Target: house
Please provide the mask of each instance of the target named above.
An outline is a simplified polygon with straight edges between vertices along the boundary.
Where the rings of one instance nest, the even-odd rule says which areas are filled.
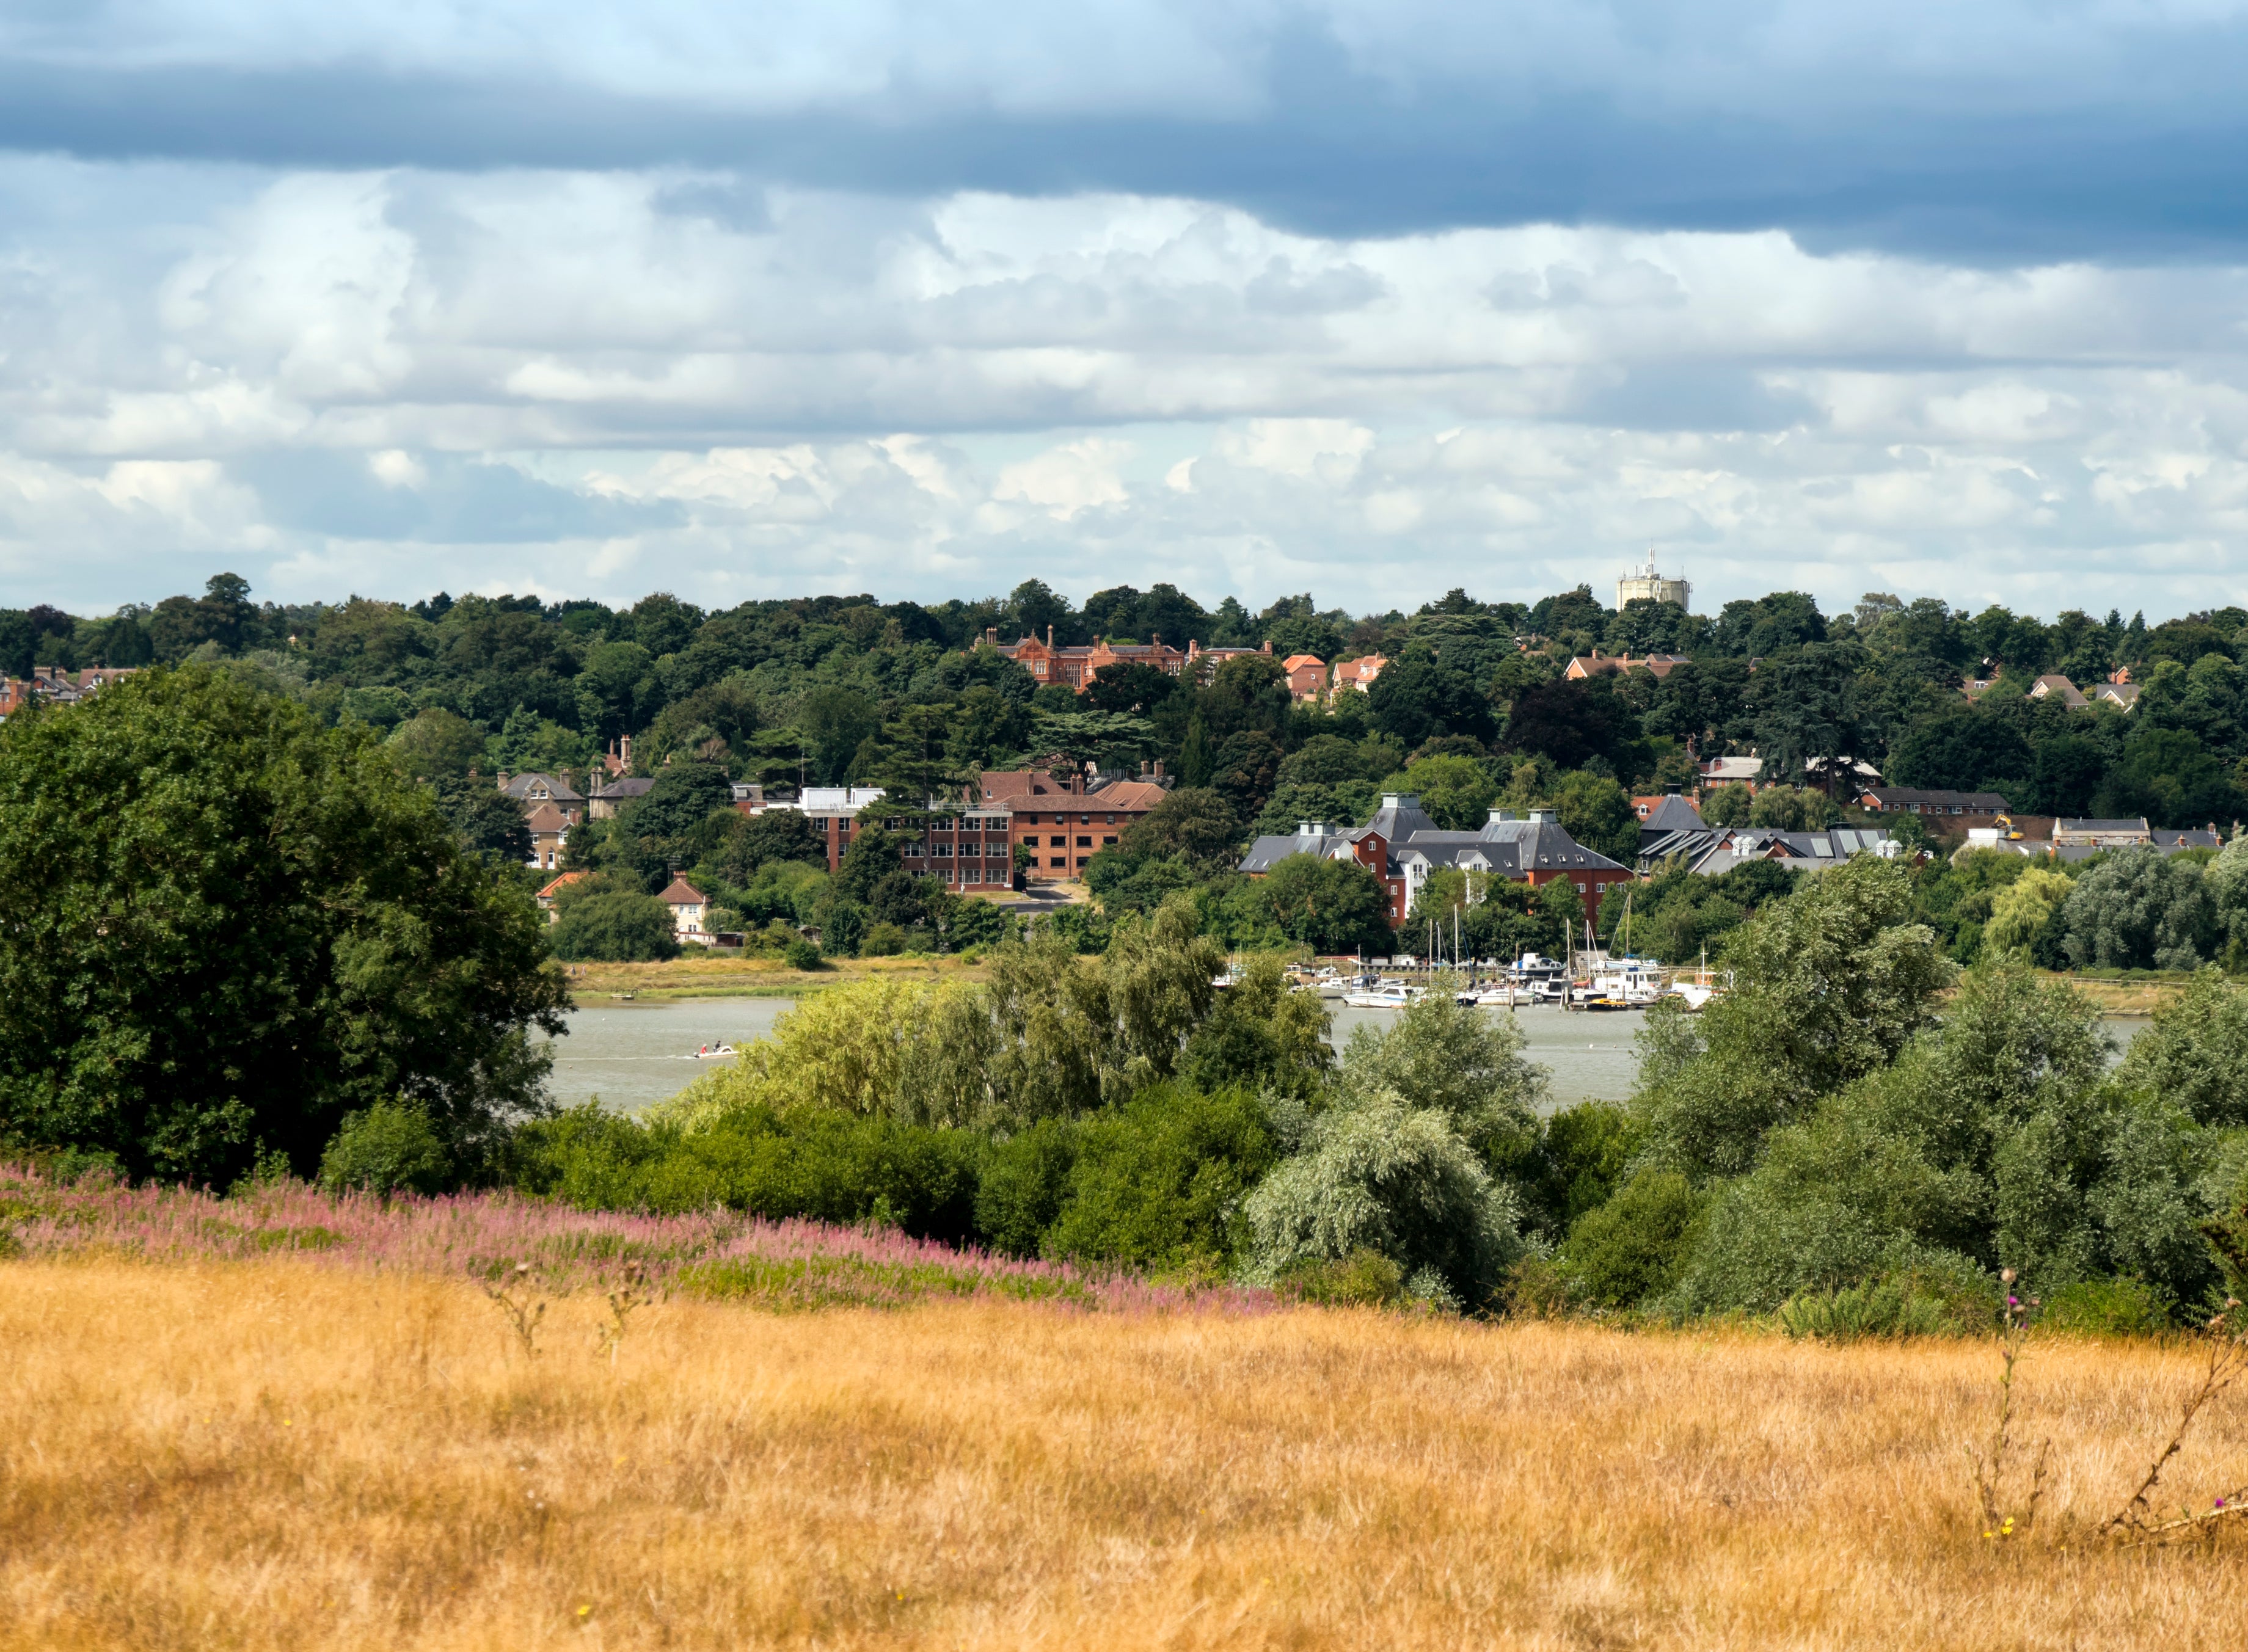
[[[1978,824],[1991,825],[2010,808],[2007,799],[1998,793],[1905,788],[1877,787],[1862,792],[1859,798],[1860,805],[1872,812],[1904,812],[1929,816],[1975,817]]]
[[[705,927],[709,910],[707,897],[682,877],[675,877],[659,898],[671,908],[675,938],[681,943],[709,946],[716,944],[716,937]]]
[[[2127,671],[2117,673],[2117,680],[2096,686],[2091,696],[2093,705],[2110,704],[2126,712],[2132,711],[2142,691],[2141,685],[2128,682]]]
[[[1293,655],[1284,660],[1283,666],[1292,699],[1299,705],[1316,702],[1326,687],[1326,665],[1319,657],[1307,655]]]
[[[551,805],[562,814],[566,824],[572,825],[583,818],[587,799],[559,777],[539,772],[526,772],[511,777],[503,771],[498,777],[499,789],[523,806],[527,815],[542,805]]]
[[[562,874],[539,889],[536,897],[539,908],[546,914],[549,923],[559,921],[558,900],[559,892],[567,886],[593,875],[588,872],[581,870]]]
[[[1635,658],[1628,653],[1621,656],[1603,656],[1596,648],[1589,656],[1573,656],[1562,674],[1566,680],[1583,681],[1594,676],[1621,674],[1636,668],[1645,668],[1660,680],[1679,666],[1691,662],[1687,656],[1677,655],[1650,655]]]
[[[648,794],[655,784],[652,778],[627,777],[613,778],[595,791],[587,801],[587,814],[593,819],[615,819],[627,804]]]
[[[1754,755],[1744,756],[1725,756],[1705,760],[1697,765],[1703,792],[1731,784],[1744,784],[1753,792],[1762,786],[1763,759]]]
[[[1443,832],[1422,811],[1417,795],[1390,792],[1364,827],[1336,829],[1322,822],[1300,822],[1296,834],[1258,837],[1237,867],[1248,876],[1264,876],[1289,856],[1306,853],[1319,858],[1354,860],[1372,871],[1386,889],[1391,925],[1402,926],[1428,876],[1447,866],[1535,886],[1559,879],[1573,882],[1588,911],[1595,908],[1609,886],[1632,880],[1631,871],[1575,842],[1549,810],[1532,810],[1523,819],[1494,808],[1484,826],[1474,832]]]
[[[1388,662],[1385,656],[1375,654],[1341,662],[1334,668],[1334,687],[1338,692],[1346,688],[1363,691],[1368,689]]]
[[[633,764],[631,736],[625,736],[619,740],[611,742],[605,755],[599,760],[599,765],[611,778],[629,773]]]
[[[1695,829],[1683,826],[1658,835],[1642,831],[1636,870],[1646,875],[1675,860],[1703,875],[1718,875],[1751,860],[1779,860],[1794,869],[1816,871],[1845,862],[1857,853],[1870,853],[1885,859],[1901,853],[1901,847],[1887,831],[1840,826],[1817,832],[1786,832],[1772,828],[1744,826]]]
[[[2060,818],[2054,822],[2051,841],[2056,850],[2069,847],[2099,849],[2150,844],[2153,835],[2146,818],[2101,819]]]
[[[1635,799],[1635,805],[1644,802],[1653,806],[1636,809],[1641,817],[1640,847],[1642,852],[1666,837],[1681,832],[1701,833],[1708,830],[1703,819],[1693,803],[1674,792],[1660,799]]]
[[[1998,678],[1995,675],[1984,677],[1970,675],[1962,680],[1962,690],[1965,696],[1971,700],[1978,699],[1996,686]]]
[[[0,676],[0,722],[11,713],[29,704],[35,698],[51,704],[73,704],[93,696],[102,686],[134,674],[140,668],[88,668],[73,674],[69,668],[55,666],[34,666],[31,678],[19,680]]]
[[[764,786],[757,783],[733,782],[731,788],[733,805],[737,811],[746,815],[760,812],[764,805]]]
[[[2036,678],[2028,692],[2028,697],[2038,700],[2056,696],[2072,709],[2081,709],[2089,703],[2086,696],[2066,676],[2055,674],[2046,674]]]
[[[574,822],[552,802],[541,802],[532,808],[524,820],[531,842],[531,858],[526,864],[546,870],[557,867],[562,857],[568,832]]]

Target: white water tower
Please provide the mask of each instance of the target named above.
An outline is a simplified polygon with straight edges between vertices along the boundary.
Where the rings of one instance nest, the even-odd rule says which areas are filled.
[[[1643,599],[1674,604],[1689,613],[1689,583],[1683,579],[1664,579],[1657,573],[1654,551],[1650,545],[1646,568],[1628,572],[1617,580],[1615,607],[1620,612],[1631,600]]]

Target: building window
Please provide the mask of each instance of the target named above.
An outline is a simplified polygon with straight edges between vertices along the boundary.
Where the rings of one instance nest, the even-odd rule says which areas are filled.
[[[1103,847],[1114,847],[1118,842],[1118,838],[1114,835],[1103,836],[1102,841]]]
[[[1056,868],[1063,868],[1066,867],[1066,856],[1054,856],[1050,859],[1050,867]]]
[[[1077,847],[1081,848],[1092,847],[1093,841],[1092,837],[1086,835],[1079,835],[1077,840]]]
[[[1049,847],[1066,847],[1067,839],[1064,836],[1056,835],[1049,838]]]

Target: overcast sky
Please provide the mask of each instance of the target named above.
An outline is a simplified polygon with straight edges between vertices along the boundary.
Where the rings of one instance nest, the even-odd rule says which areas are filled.
[[[1645,558],[1694,580],[1696,607],[1790,586],[1842,607],[1869,588],[1980,606],[2174,613],[2247,600],[2248,0],[1536,4],[1377,0],[896,4],[432,0],[353,8],[251,0],[17,0],[0,12],[0,604],[105,612],[238,571],[275,600],[504,590],[626,600],[660,587],[709,605],[831,590],[926,600],[998,593],[1034,574],[1068,593],[1169,579],[1208,603],[1302,592],[1354,610],[1409,607],[1450,587],[1527,600]]]

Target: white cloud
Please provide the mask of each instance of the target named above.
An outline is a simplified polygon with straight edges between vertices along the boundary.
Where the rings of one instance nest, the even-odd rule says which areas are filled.
[[[2238,346],[2248,271],[2220,267],[1978,269],[1806,250],[1785,236],[1539,226],[1347,241],[1292,233],[1209,202],[1127,196],[889,198],[763,190],[688,173],[293,174],[12,161],[0,166],[0,603],[56,599],[98,607],[192,587],[229,556],[291,597],[507,583],[619,596],[659,583],[707,600],[845,587],[924,598],[1004,589],[1034,572],[1073,590],[1169,578],[1209,600],[1306,589],[1359,608],[1409,605],[1453,586],[1523,599],[1613,571],[1653,540],[1712,600],[1795,586],[1841,603],[1876,583],[1969,600],[2183,608],[2248,597],[2233,545],[2248,521],[2248,374]],[[532,508],[506,494],[409,519],[401,500],[495,457],[544,483],[535,545],[454,541]],[[86,226],[101,202],[131,203],[134,234],[104,238]]]

